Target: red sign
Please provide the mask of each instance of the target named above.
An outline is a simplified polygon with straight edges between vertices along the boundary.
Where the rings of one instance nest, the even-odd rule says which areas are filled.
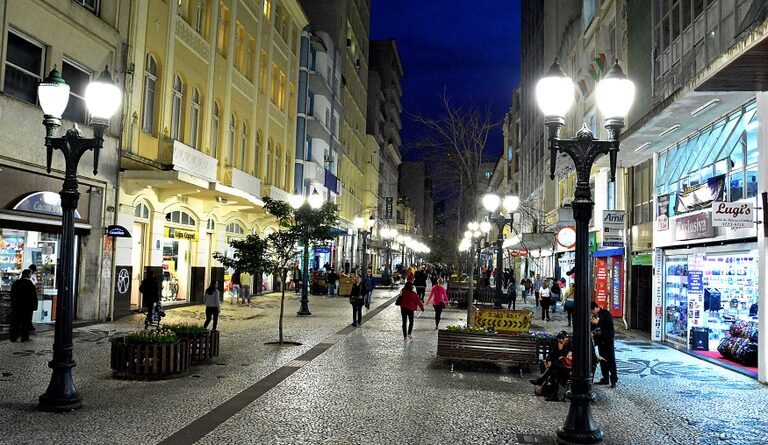
[[[609,272],[607,258],[605,257],[595,258],[595,301],[600,307],[605,308],[607,307],[608,299],[608,274]]]
[[[556,236],[556,240],[559,245],[567,249],[571,249],[575,246],[576,240],[576,234],[575,227],[569,225],[561,228],[557,231]]]
[[[623,309],[623,257],[621,255],[609,257],[612,262],[611,297],[610,312],[615,317],[621,317]]]

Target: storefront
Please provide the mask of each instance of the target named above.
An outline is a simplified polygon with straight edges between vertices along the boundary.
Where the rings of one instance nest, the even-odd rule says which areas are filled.
[[[190,288],[191,270],[191,261],[196,255],[197,242],[199,238],[196,228],[196,220],[185,211],[174,211],[166,214],[166,225],[164,229],[164,236],[161,241],[162,259],[161,301],[165,304],[180,304],[188,301]]]

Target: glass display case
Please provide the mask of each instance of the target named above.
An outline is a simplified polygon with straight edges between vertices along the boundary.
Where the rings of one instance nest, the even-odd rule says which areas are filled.
[[[23,267],[23,253],[25,241],[25,237],[18,231],[4,229],[0,231],[0,291],[10,291],[11,284],[20,277]]]
[[[666,321],[665,326],[666,337],[668,340],[687,343],[688,333],[688,322],[687,318],[688,310],[688,257],[685,255],[666,256],[665,270]]]

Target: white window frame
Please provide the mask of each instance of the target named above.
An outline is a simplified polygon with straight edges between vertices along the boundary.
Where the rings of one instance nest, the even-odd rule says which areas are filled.
[[[176,74],[174,77],[172,104],[171,117],[171,138],[175,140],[179,140],[181,135],[181,123],[183,100],[183,82],[180,75]]]
[[[211,146],[210,155],[215,158],[217,157],[218,145],[218,136],[220,124],[220,114],[218,103],[214,102],[214,106],[212,119],[211,136]]]
[[[227,162],[227,166],[234,166],[234,159],[233,161],[234,153],[234,147],[236,132],[236,121],[234,113],[230,115],[229,135],[228,154],[226,162]]]
[[[190,145],[195,148],[199,147],[198,146],[199,134],[200,112],[200,91],[196,88],[193,89],[192,98],[190,118],[190,131],[189,135],[190,139]]]
[[[241,138],[240,160],[239,165],[241,170],[245,171],[245,165],[247,149],[247,126],[246,122],[242,122],[240,140]]]
[[[36,73],[31,72],[12,63],[8,60],[6,51],[6,56],[4,63],[25,74],[38,79],[38,83],[43,81],[44,76],[46,53],[46,46],[34,39],[14,29],[9,28],[7,33],[11,33],[16,36],[41,49],[40,72]],[[37,96],[36,90],[34,93]]]
[[[68,58],[64,58],[62,61],[62,73],[64,68],[63,65],[66,64],[75,69],[82,72],[88,76],[89,82],[93,80],[93,72],[88,69],[82,65]],[[88,124],[90,120],[90,116],[84,96],[78,95],[74,90],[70,88],[70,96],[82,101],[85,107],[85,116],[84,121],[79,123]],[[68,104],[72,102],[71,98]]]
[[[142,118],[142,122],[141,127],[143,132],[150,134],[154,134],[155,128],[155,114],[156,104],[157,82],[157,63],[155,59],[151,54],[147,54],[145,67],[143,91]],[[153,65],[154,71],[150,70]]]

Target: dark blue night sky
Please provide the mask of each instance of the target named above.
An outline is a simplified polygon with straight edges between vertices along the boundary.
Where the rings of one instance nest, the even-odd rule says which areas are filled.
[[[372,0],[371,40],[394,38],[397,42],[405,74],[402,101],[405,113],[417,113],[436,118],[441,114],[440,98],[444,90],[454,104],[475,103],[482,111],[489,107],[493,121],[500,121],[511,104],[511,93],[519,84],[520,46],[520,0]],[[402,136],[404,146],[415,141],[419,134],[419,128],[404,114]],[[489,137],[486,153],[498,156],[502,150],[502,136],[500,126]],[[412,158],[412,154],[406,154],[406,159]]]

